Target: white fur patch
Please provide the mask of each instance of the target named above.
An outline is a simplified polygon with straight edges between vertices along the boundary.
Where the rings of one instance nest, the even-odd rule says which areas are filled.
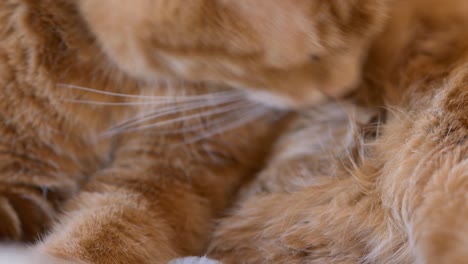
[[[261,103],[261,104],[275,108],[282,109],[288,109],[294,106],[295,105],[294,101],[290,99],[285,96],[278,95],[270,92],[259,90],[252,90],[254,91],[249,91],[248,90],[247,95],[249,99],[255,102]]]
[[[12,245],[0,245],[0,264],[80,264],[77,262],[72,262],[64,260],[60,260],[52,257],[33,249],[24,246]],[[181,258],[170,261],[168,264],[221,264],[221,262],[209,259],[205,257],[188,257],[184,258]]]
[[[206,258],[207,257],[187,257],[185,258],[181,258],[170,261],[168,264],[221,264],[221,262],[220,262]]]
[[[0,264],[72,264],[72,262],[61,260],[48,256],[47,255],[32,249],[24,246],[12,245],[0,245]]]

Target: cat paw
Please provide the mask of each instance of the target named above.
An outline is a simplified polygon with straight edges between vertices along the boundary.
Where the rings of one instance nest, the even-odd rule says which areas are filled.
[[[181,258],[175,259],[169,262],[168,264],[223,264],[220,262],[215,260],[209,259],[205,257],[188,257],[184,258]]]
[[[43,233],[51,221],[55,213],[54,209],[46,199],[47,194],[44,194],[41,190],[34,188],[11,186],[0,186],[0,240],[9,241],[14,241],[33,242]]]

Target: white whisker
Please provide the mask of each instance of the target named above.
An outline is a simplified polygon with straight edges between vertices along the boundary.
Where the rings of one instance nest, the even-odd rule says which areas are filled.
[[[167,116],[185,111],[189,111],[198,109],[206,107],[211,107],[219,105],[224,104],[235,102],[240,100],[242,98],[225,98],[223,99],[213,100],[205,102],[193,102],[189,104],[179,105],[173,105],[166,107],[158,109],[149,113],[144,113],[141,115],[136,116],[124,121],[123,121],[116,125],[110,128],[110,130],[127,127],[133,125],[140,124],[147,121],[161,117]]]
[[[128,94],[112,92],[105,91],[84,87],[76,85],[66,84],[57,84],[60,86],[66,88],[84,91],[91,92],[97,94],[107,95],[110,96],[127,98],[142,99],[160,100],[169,101],[175,101],[181,99],[195,100],[208,99],[215,97],[226,96],[230,96],[243,94],[241,91],[233,90],[217,92],[204,94],[190,95],[182,95],[160,96],[152,96],[142,95]]]
[[[150,101],[138,102],[105,102],[101,101],[81,100],[64,100],[64,102],[80,104],[94,105],[101,106],[137,106],[154,105],[154,106],[163,104],[167,104],[167,102]]]
[[[255,108],[257,109],[251,111],[247,114],[245,118],[236,120],[223,127],[217,127],[195,137],[189,138],[190,139],[184,141],[184,144],[192,144],[203,139],[208,138],[217,134],[220,134],[230,130],[232,130],[249,123],[254,121],[263,116],[264,116],[270,112],[271,110],[267,108],[260,108],[262,109]],[[176,146],[180,144],[175,145]]]
[[[206,128],[211,128],[215,126],[218,126],[232,122],[233,120],[237,120],[238,118],[251,112],[253,108],[259,107],[256,105],[252,105],[243,109],[239,109],[230,113],[226,114],[219,118],[215,118],[214,120],[209,120],[211,121],[207,124],[201,124],[196,126],[192,126],[188,128],[186,127],[181,129],[175,130],[158,131],[157,134],[162,135],[174,135],[186,133],[196,133],[201,131]]]
[[[160,127],[173,124],[179,122],[185,122],[197,118],[206,117],[224,113],[232,111],[240,108],[245,105],[252,104],[251,102],[240,101],[242,102],[228,105],[223,107],[212,109],[208,111],[189,115],[183,116],[176,118],[147,125],[133,127],[131,126],[129,127],[119,128],[115,130],[111,130],[103,134],[105,137],[123,133],[133,132]]]

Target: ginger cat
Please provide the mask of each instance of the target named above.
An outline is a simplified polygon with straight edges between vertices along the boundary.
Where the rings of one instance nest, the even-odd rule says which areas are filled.
[[[464,0],[395,0],[393,4],[387,28],[374,43],[366,69],[367,89],[379,89],[386,102],[386,118],[373,126],[368,115],[374,110],[351,105],[356,115],[349,116],[352,111],[343,111],[344,106],[331,103],[326,108],[306,113],[295,121],[274,148],[274,153],[263,172],[243,191],[237,206],[226,219],[220,221],[209,248],[209,255],[225,264],[234,263],[384,263],[388,264],[421,263],[468,263],[468,27],[468,2]]]
[[[25,241],[35,243],[31,250],[21,251],[8,250],[5,262],[50,263],[166,263],[174,258],[205,253],[213,226],[211,221],[230,205],[237,190],[260,169],[272,143],[286,121],[276,109],[298,109],[347,94],[360,80],[361,67],[370,44],[384,24],[387,0],[190,0],[135,0],[131,1],[89,0],[1,0],[0,8],[0,239],[7,241]]]

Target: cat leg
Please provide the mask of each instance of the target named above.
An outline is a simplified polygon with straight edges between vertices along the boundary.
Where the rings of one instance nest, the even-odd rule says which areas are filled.
[[[58,213],[63,202],[75,194],[79,188],[79,182],[85,178],[83,173],[76,172],[80,169],[71,159],[71,157],[56,152],[38,140],[29,140],[25,133],[21,136],[12,133],[13,129],[7,132],[8,127],[2,126],[0,130],[0,220],[0,240],[9,241],[33,242],[38,239],[40,235],[50,228]],[[45,155],[48,159],[42,159]]]
[[[205,141],[170,152],[159,152],[163,144],[157,145],[152,138],[133,137],[135,144],[129,144],[118,151],[111,167],[96,174],[83,188],[79,195],[67,204],[59,223],[38,247],[52,256],[72,259],[86,263],[165,263],[184,256],[203,256],[213,227],[211,221],[228,205],[243,178],[252,174],[252,165],[259,166],[260,155],[242,151],[238,148],[240,144],[236,145],[235,154],[230,153],[228,149],[219,150],[211,149],[210,156],[221,155],[212,161],[195,153],[198,145],[205,153],[207,146]],[[218,151],[224,151],[223,155],[241,155],[232,157],[222,156]],[[252,147],[251,141],[246,141],[245,146]],[[232,136],[240,136],[238,132]],[[225,157],[226,162],[220,161]]]
[[[8,184],[4,183],[0,185],[0,237],[2,240],[25,241],[31,242],[38,238],[41,233],[49,226],[56,214],[56,211],[53,205],[46,197],[40,187],[24,185]]]
[[[468,258],[468,201],[467,197],[468,185],[468,148],[466,144],[458,146],[451,145],[446,142],[433,145],[429,137],[416,137],[409,139],[407,147],[403,146],[394,160],[388,163],[388,168],[393,167],[394,169],[386,171],[382,180],[382,192],[383,203],[394,211],[396,222],[407,227],[408,243],[407,247],[412,248],[416,263],[465,263]],[[413,131],[417,134],[422,135],[421,131]]]
[[[368,263],[413,263],[404,250],[395,253],[394,249],[403,243],[405,236],[400,230],[394,230],[391,222],[386,219],[386,213],[379,204],[378,193],[366,188],[361,184],[368,184],[365,180],[358,182],[349,177],[344,178],[319,186],[307,187],[291,193],[274,193],[252,197],[244,202],[234,211],[233,215],[222,221],[218,225],[209,248],[208,255],[226,264],[245,263],[289,263],[294,264],[309,263],[313,264],[328,263],[357,263],[368,258],[380,261]],[[380,246],[377,252],[371,251]]]
[[[363,143],[375,137],[369,132],[370,139],[362,134],[379,128],[368,123],[376,113],[373,109],[359,108],[355,106],[331,103],[298,117],[291,125],[288,131],[279,141],[274,149],[274,153],[266,168],[252,184],[243,191],[238,207],[233,211],[231,216],[221,220],[218,225],[209,250],[209,256],[227,263],[304,263],[357,263],[360,251],[367,245],[354,242],[360,239],[358,230],[365,234],[379,223],[383,223],[381,213],[376,213],[376,218],[366,219],[368,209],[377,207],[376,195],[368,190],[365,176],[360,182],[353,179],[346,168],[357,164]],[[334,236],[340,237],[340,241],[332,247]],[[345,227],[350,228],[357,233],[346,231],[341,222],[347,223]]]
[[[54,256],[74,259],[89,263],[165,263],[179,256],[200,254],[205,243],[202,238],[208,233],[210,228],[208,220],[212,213],[209,207],[209,201],[200,195],[186,182],[182,178],[182,172],[162,167],[154,171],[167,170],[171,171],[164,180],[153,174],[145,176],[121,173],[117,170],[97,178],[84,189],[68,206],[67,213],[44,241],[41,247],[50,254]]]
[[[382,142],[379,149],[387,163],[382,172],[381,186],[383,203],[392,210],[392,214],[406,230],[409,244],[413,251],[416,263],[466,263],[468,256],[468,143],[467,139],[468,131],[468,107],[467,100],[468,96],[467,81],[468,71],[448,77],[439,91],[414,104],[411,114],[404,118],[395,116],[387,126],[387,135]]]
[[[374,124],[368,124],[371,119],[378,116],[376,109],[356,106],[348,102],[337,103],[331,102],[298,114],[286,129],[286,133],[280,137],[273,150],[273,154],[270,158],[265,168],[250,185],[242,189],[240,197],[247,197],[263,193],[295,191],[307,186],[319,185],[340,174],[340,170],[343,164],[336,162],[337,158],[345,162],[361,142],[360,134],[363,129],[375,129]]]

